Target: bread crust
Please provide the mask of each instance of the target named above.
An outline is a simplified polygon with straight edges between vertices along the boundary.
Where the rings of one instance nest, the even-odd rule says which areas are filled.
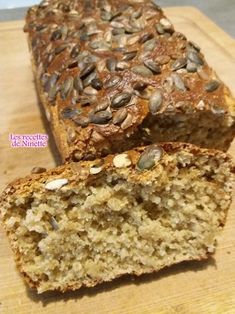
[[[151,1],[89,1],[89,9],[85,0],[73,6],[73,1],[67,1],[66,9],[60,1],[54,0],[48,5],[44,4],[32,7],[27,13],[25,30],[28,34],[28,42],[32,57],[33,70],[38,93],[47,115],[59,151],[63,161],[91,160],[112,153],[124,151],[134,147],[162,141],[176,141],[191,142],[200,146],[227,150],[235,134],[235,102],[229,90],[218,78],[216,74],[207,64],[198,46],[186,40],[185,36],[176,32],[160,8],[153,5]],[[89,85],[85,87],[85,80],[81,73],[93,62],[95,67],[92,73],[101,81],[103,87],[96,90]],[[113,106],[112,102],[117,93],[129,93],[132,99],[123,105]],[[126,24],[124,34],[120,23],[125,23],[126,19],[143,24],[137,32],[131,33]],[[83,84],[82,91],[78,91],[70,81],[80,76]],[[93,42],[100,42],[107,37],[108,48],[91,48]],[[108,21],[101,19],[104,11],[116,12],[117,16]],[[97,117],[97,105],[108,102],[108,108],[101,110],[103,118]],[[115,77],[120,79],[114,87],[105,86]],[[71,57],[73,47],[78,44],[79,52],[75,58]],[[49,79],[56,73],[58,77],[52,86],[48,87]],[[61,96],[61,91],[71,88],[66,98]],[[197,61],[197,70],[186,70]],[[129,53],[137,54],[130,60],[126,57]],[[124,41],[120,48],[114,40]],[[139,12],[140,18],[133,18],[135,12]],[[127,43],[136,36],[136,43]],[[140,67],[140,73],[136,74],[135,67]],[[81,121],[86,121],[88,125],[80,126]],[[63,116],[63,110],[67,110],[67,118]],[[141,83],[143,91],[135,86]],[[160,91],[159,95],[152,96],[156,91]],[[83,105],[83,101],[89,101],[89,104]],[[166,29],[157,31],[159,26]],[[116,32],[122,32],[116,36],[112,34]],[[151,45],[151,41],[155,45],[151,51]],[[149,70],[155,66],[156,72]],[[208,126],[208,121],[213,121],[212,125]],[[61,37],[54,41],[53,36]],[[106,122],[97,121],[108,118]],[[108,43],[111,35],[112,44]],[[208,86],[214,91],[207,91]],[[117,114],[121,122],[117,122]],[[124,66],[121,71],[118,66]],[[119,109],[123,109],[122,116]],[[89,32],[94,33],[88,37]],[[89,62],[84,62],[87,57]],[[65,87],[67,78],[67,89]],[[123,13],[119,12],[123,8]]]

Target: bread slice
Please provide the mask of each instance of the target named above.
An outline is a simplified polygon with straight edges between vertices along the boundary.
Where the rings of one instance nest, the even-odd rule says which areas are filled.
[[[108,156],[101,160],[67,164],[54,169],[18,180],[7,187],[1,197],[1,217],[15,255],[18,268],[29,285],[40,293],[49,290],[74,290],[84,286],[90,287],[102,282],[109,281],[124,274],[137,274],[149,273],[182,261],[204,259],[214,252],[216,238],[225,222],[231,199],[234,168],[230,157],[223,152],[199,148],[189,144],[171,143],[164,144],[135,149],[118,155]]]

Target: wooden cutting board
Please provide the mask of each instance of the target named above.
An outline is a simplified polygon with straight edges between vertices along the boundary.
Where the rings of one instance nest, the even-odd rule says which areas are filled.
[[[103,284],[94,288],[80,290],[64,294],[50,293],[39,295],[27,288],[16,270],[11,251],[6,237],[2,229],[0,229],[0,314],[52,313],[121,314],[125,313],[182,314],[230,314],[235,313],[235,209],[233,204],[230,210],[226,226],[219,240],[217,251],[213,259],[206,262],[188,262],[165,269],[156,274],[146,275],[134,279],[125,277],[108,284]],[[29,173],[33,166],[40,166],[53,167],[59,160],[52,139],[48,148],[11,148],[8,138],[9,133],[48,133],[38,103],[35,91],[25,36],[22,31],[23,21],[14,22],[0,23],[0,100],[1,104],[0,125],[0,188],[16,177],[23,176]],[[214,67],[222,79],[228,84],[235,94],[235,41],[226,34],[195,8],[187,7],[166,8],[166,12],[177,28],[202,47],[210,64]],[[231,154],[235,154],[235,142],[230,149]]]

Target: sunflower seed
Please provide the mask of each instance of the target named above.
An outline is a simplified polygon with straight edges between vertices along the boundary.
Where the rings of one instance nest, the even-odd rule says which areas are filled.
[[[112,18],[112,13],[111,12],[103,11],[102,9],[100,16],[103,21],[110,21]]]
[[[178,70],[185,67],[187,64],[187,59],[185,58],[181,58],[177,59],[171,66],[171,69],[174,71]]]
[[[163,26],[159,23],[158,22],[155,26],[155,28],[157,32],[159,35],[163,35],[165,32]]]
[[[95,113],[91,113],[89,116],[91,123],[98,124],[104,124],[108,123],[109,119],[110,121],[112,117],[112,113],[110,111],[106,110],[107,111],[100,111]]]
[[[48,95],[49,101],[54,102],[55,99],[58,91],[58,89],[57,85],[53,85],[53,87],[52,85],[48,93]]]
[[[143,61],[145,66],[150,69],[150,70],[156,74],[160,74],[161,73],[161,69],[159,65],[157,63],[150,59],[145,60]]]
[[[129,37],[127,41],[128,45],[132,45],[138,42],[138,41],[140,37],[139,35],[135,35],[130,37]]]
[[[131,34],[136,33],[140,31],[140,28],[139,28],[135,26],[129,25],[128,24],[124,26],[125,30],[125,31],[127,34]]]
[[[120,22],[115,21],[111,21],[110,25],[114,28],[123,28],[124,25]]]
[[[93,131],[91,137],[93,141],[97,143],[98,142],[104,141],[104,139],[103,135],[102,135],[98,132],[94,130]],[[92,159],[94,159],[93,157]]]
[[[60,112],[62,118],[65,119],[70,119],[81,113],[81,110],[72,108],[70,107],[65,107],[61,112],[61,114]]]
[[[124,130],[130,127],[131,125],[132,127],[133,122],[133,118],[131,114],[129,113],[128,112],[127,116],[123,122],[122,121],[121,128]]]
[[[117,62],[116,58],[110,57],[112,58],[108,58],[106,61],[106,65],[107,69],[111,72],[114,72],[116,68]]]
[[[89,171],[90,173],[90,174],[94,175],[100,173],[102,170],[103,169],[102,166],[94,165],[92,166],[91,166]]]
[[[69,46],[67,44],[63,44],[55,48],[54,52],[56,55],[59,54],[67,48]]]
[[[74,129],[70,127],[67,129],[67,133],[68,141],[69,143],[73,143],[76,139],[76,133]]]
[[[187,69],[188,72],[193,73],[197,72],[198,65],[197,64],[192,62],[189,60],[188,60],[186,69]]]
[[[52,227],[54,230],[58,230],[59,228],[59,226],[57,222],[54,217],[51,217],[50,219],[50,223]]]
[[[72,58],[76,58],[78,55],[80,51],[80,45],[78,44],[76,44],[72,49],[70,53],[70,57]]]
[[[156,43],[155,39],[150,39],[152,40],[148,40],[148,41],[144,43],[144,50],[147,51],[151,51],[155,48],[156,44]]]
[[[53,31],[51,35],[51,41],[55,41],[61,38],[62,37],[62,33],[60,29],[56,29],[58,30]]]
[[[129,93],[119,93],[115,95],[112,99],[111,103],[111,107],[116,108],[118,108],[126,105],[131,99],[132,95]]]
[[[124,153],[116,155],[113,159],[113,165],[117,168],[121,168],[130,166],[132,164],[130,159],[127,153]]]
[[[212,92],[216,90],[217,90],[220,85],[220,82],[216,80],[213,80],[209,81],[207,84],[206,82],[205,89],[207,92]]]
[[[97,90],[101,90],[103,86],[103,84],[101,80],[102,79],[96,78],[94,79],[92,79],[91,82],[91,86]]]
[[[89,86],[91,84],[92,80],[96,78],[97,77],[97,73],[94,71],[92,72],[88,75],[87,75],[83,81],[83,87]]]
[[[47,81],[46,81],[44,90],[48,93],[50,90],[56,83],[58,79],[59,75],[56,71],[55,73],[53,73]]]
[[[138,82],[134,84],[133,89],[140,91],[142,91],[147,87],[147,83],[142,82]]]
[[[137,66],[133,66],[131,69],[133,73],[134,72],[136,74],[146,77],[152,76],[153,75],[152,71],[148,69],[148,68],[143,65],[135,65]]]
[[[85,64],[85,65],[81,71],[80,74],[80,78],[83,79],[89,75],[89,74],[95,70],[96,65],[93,63],[89,64]]]
[[[131,16],[132,19],[137,19],[141,17],[142,13],[142,8],[139,8],[139,9],[133,12]]]
[[[167,93],[169,93],[173,92],[174,88],[174,81],[172,76],[170,76],[166,78],[163,83],[164,89],[165,89]]]
[[[50,190],[55,190],[59,189],[63,186],[67,184],[68,184],[68,180],[66,179],[60,178],[62,179],[56,179],[45,184],[45,189]]]
[[[40,167],[34,167],[33,169],[32,167],[31,173],[34,174],[42,173],[46,171],[46,168]]]
[[[85,127],[89,125],[90,121],[88,117],[82,116],[78,116],[72,119],[72,120],[78,125],[82,127]]]
[[[116,68],[117,71],[122,71],[129,68],[129,63],[122,61],[121,61],[117,63]]]
[[[41,83],[44,87],[45,90],[45,86],[48,81],[49,81],[50,75],[47,73],[43,73],[41,76],[41,80],[40,78],[41,82]]]
[[[127,115],[128,112],[127,112],[126,108],[122,108],[118,110],[114,115],[113,120],[113,124],[118,125],[124,121],[126,119]]]
[[[160,146],[154,145],[149,147],[141,154],[136,166],[138,170],[148,170],[154,167],[157,162],[162,158],[163,154],[163,150]]]
[[[79,76],[78,74],[76,77],[75,75],[74,82],[74,87],[77,92],[80,93],[83,91],[83,85],[82,81]]]
[[[213,114],[218,115],[223,115],[225,112],[224,108],[223,108],[220,106],[215,104],[211,106],[211,110]]]
[[[186,91],[186,89],[183,79],[176,73],[172,73],[172,75],[171,76],[174,82],[175,87],[179,90],[182,91]]]
[[[191,49],[189,50],[188,51],[187,56],[190,61],[197,64],[198,65],[202,65],[204,64],[204,60],[203,59],[195,50]]]
[[[148,41],[153,38],[154,38],[154,37],[153,33],[147,33],[143,34],[139,39],[138,41],[141,45],[142,44]]]
[[[94,108],[94,112],[97,113],[95,112],[103,111],[107,109],[109,105],[109,102],[105,100],[103,101]]]
[[[61,89],[61,97],[64,101],[65,100],[72,90],[73,86],[73,84],[74,80],[72,76],[69,76],[63,83]]]
[[[159,22],[161,26],[162,26],[165,31],[171,31],[173,30],[173,26],[171,22],[167,19],[165,18],[161,18]]]
[[[158,90],[154,92],[151,97],[149,101],[149,109],[151,113],[151,114],[155,115],[159,110],[162,105],[163,101],[163,96],[161,91],[159,90]]]
[[[124,56],[122,58],[123,61],[129,61],[133,59],[133,57],[134,59],[137,53],[137,51],[131,51],[129,52],[124,53]]]
[[[92,96],[97,95],[98,91],[92,87],[90,86],[88,86],[84,88],[83,92],[85,95]]]
[[[200,52],[201,48],[194,42],[192,41],[188,41],[188,44],[192,47],[197,51]]]
[[[104,87],[106,88],[110,88],[116,86],[121,80],[122,79],[118,76],[114,76],[112,77],[106,81]]]

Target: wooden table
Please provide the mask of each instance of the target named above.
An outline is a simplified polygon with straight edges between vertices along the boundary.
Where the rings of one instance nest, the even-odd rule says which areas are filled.
[[[83,289],[65,294],[49,293],[38,295],[33,291],[27,289],[15,268],[13,257],[6,237],[2,229],[0,229],[0,314],[53,313],[124,314],[148,313],[159,314],[235,314],[235,213],[233,204],[230,210],[226,226],[219,240],[217,251],[213,259],[206,262],[195,262],[183,263],[161,271],[157,274],[145,275],[135,279],[127,277],[89,289]],[[32,148],[11,148],[8,138],[9,133],[50,133],[45,124],[45,120],[41,113],[34,88],[26,39],[22,31],[23,21],[0,23],[0,41],[1,45],[0,54],[0,99],[1,103],[0,126],[0,188],[16,177],[23,176],[29,173],[33,166],[45,166],[49,168],[54,166],[58,160],[55,147],[51,139],[49,147],[40,149]],[[201,46],[209,62],[216,70],[220,76],[230,87],[235,92],[235,42],[207,18],[198,11],[190,7],[179,8],[175,7],[166,9],[167,14],[175,25],[177,30],[184,32],[187,36]],[[235,143],[230,150],[231,155],[235,153]]]

